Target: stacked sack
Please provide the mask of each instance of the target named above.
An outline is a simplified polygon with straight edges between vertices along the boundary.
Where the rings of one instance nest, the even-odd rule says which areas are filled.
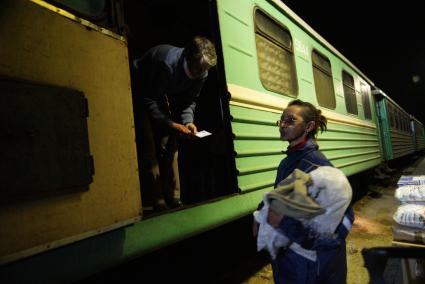
[[[401,176],[397,184],[398,187],[395,192],[395,196],[401,203],[394,215],[393,218],[397,224],[402,226],[394,226],[393,231],[394,239],[415,242],[425,243],[425,175],[418,175],[416,176]]]

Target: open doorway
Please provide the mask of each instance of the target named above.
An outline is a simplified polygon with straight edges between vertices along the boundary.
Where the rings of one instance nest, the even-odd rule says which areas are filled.
[[[218,65],[214,68],[210,69],[208,78],[197,101],[194,121],[199,130],[206,130],[214,135],[199,139],[179,141],[179,166],[181,190],[181,199],[184,205],[195,204],[237,192],[236,173],[234,162],[226,88],[221,56],[221,51],[219,46],[218,25],[215,2],[206,0],[177,1],[173,0],[142,0],[140,1],[124,1],[124,9],[125,17],[129,30],[128,40],[129,46],[129,62],[141,56],[150,48],[159,44],[167,44],[182,47],[196,35],[204,36],[215,42],[218,58]],[[141,130],[138,121],[142,108],[137,102],[138,82],[136,74],[132,71],[132,82],[138,156],[144,155],[140,145]],[[144,180],[144,173],[140,172],[143,207],[149,210],[152,206],[152,189]],[[139,169],[141,167],[139,157]]]

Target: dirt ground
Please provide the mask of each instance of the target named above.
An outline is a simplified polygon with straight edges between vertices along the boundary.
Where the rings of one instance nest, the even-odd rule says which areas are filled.
[[[352,229],[347,239],[347,264],[348,268],[347,283],[352,284],[365,283],[369,283],[369,276],[364,264],[363,258],[361,252],[363,248],[367,248],[381,246],[392,246],[392,232],[391,227],[393,223],[392,217],[397,208],[399,203],[394,197],[394,193],[397,181],[401,174],[409,174],[414,168],[407,166],[407,168],[396,172],[387,177],[384,183],[374,182],[369,185],[369,192],[354,204],[354,207],[356,219]],[[271,265],[267,265],[242,283],[249,284],[260,284],[274,283],[273,281]]]
[[[347,283],[369,283],[369,276],[364,264],[361,249],[382,246],[392,246],[392,232],[391,227],[393,223],[392,217],[399,204],[394,197],[395,186],[388,187],[375,187],[374,189],[378,194],[367,195],[356,203],[354,207],[356,219],[351,232],[347,239],[347,264],[348,268]]]

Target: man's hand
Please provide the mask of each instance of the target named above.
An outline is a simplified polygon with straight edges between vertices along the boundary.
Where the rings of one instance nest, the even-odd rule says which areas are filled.
[[[187,123],[185,126],[189,129],[192,134],[195,135],[197,132],[197,127],[192,123]]]
[[[182,124],[173,122],[171,125],[171,129],[172,127],[177,133],[179,135],[182,137],[192,139],[196,137],[195,135],[196,133],[196,126],[192,123],[188,123],[186,126]]]
[[[187,127],[181,124],[172,122],[171,127],[173,129],[179,134],[186,135],[190,134],[191,132]]]
[[[275,228],[277,228],[279,225],[283,217],[283,214],[281,214],[269,208],[267,220],[270,225]]]

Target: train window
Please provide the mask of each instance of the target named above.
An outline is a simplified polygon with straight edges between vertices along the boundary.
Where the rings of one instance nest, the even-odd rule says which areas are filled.
[[[398,129],[398,113],[396,108],[394,107],[393,107],[394,123],[394,128],[397,129]]]
[[[403,132],[406,132],[406,117],[403,113]]]
[[[297,96],[298,92],[298,88],[296,76],[295,64],[292,41],[289,31],[264,13],[257,9],[255,12],[255,35],[260,77],[261,82],[266,89],[275,92],[291,96]]]
[[[404,112],[402,118],[401,116],[402,120],[402,122],[401,120],[402,124],[403,132],[406,132],[406,115],[405,117]]]
[[[371,113],[370,101],[369,99],[370,87],[367,85],[363,83],[360,83],[361,89],[362,102],[364,111],[364,114],[366,119],[370,119],[372,118]]]
[[[343,87],[346,106],[347,112],[353,114],[358,114],[357,105],[356,94],[354,84],[354,79],[352,75],[345,71],[342,71]]]
[[[51,3],[58,7],[63,8],[70,11],[70,12],[83,17],[91,19],[100,17],[104,16],[105,6],[105,0],[89,0],[91,1],[83,0],[50,0]]]
[[[410,117],[406,116],[406,121],[405,119],[406,123],[406,132],[409,132],[409,118]]]
[[[405,117],[404,113],[401,113],[401,115],[402,129],[401,129],[404,133],[405,129]]]
[[[389,105],[390,109],[390,114],[391,126],[392,128],[396,128],[396,120],[395,109],[391,106],[393,105]]]
[[[401,124],[400,113],[398,109],[396,111],[396,127],[399,131],[401,128]]]
[[[319,105],[327,108],[334,109],[336,106],[335,94],[334,89],[332,73],[331,67],[330,60],[316,50],[312,50],[312,58],[313,72],[315,87],[316,95]]]
[[[405,116],[403,113],[402,118],[402,131],[405,132],[406,130],[406,123]]]
[[[403,112],[403,116],[400,118],[402,118],[401,123],[402,128],[401,126],[403,132],[406,132],[406,118]]]
[[[387,110],[388,116],[388,120],[391,128],[395,127],[394,126],[394,116],[392,108],[393,107],[389,104],[387,104],[387,106],[388,112]]]
[[[403,128],[404,132],[407,132],[407,118],[405,114],[403,116]]]
[[[392,106],[392,113],[393,127],[396,128],[397,128],[397,115],[396,108]]]
[[[406,132],[410,132],[409,123],[410,125],[410,120],[408,115],[407,114],[405,119],[406,123]]]
[[[408,115],[406,117],[406,132],[410,132],[410,126],[409,128],[410,124],[410,119]]]
[[[410,132],[410,119],[408,115],[406,117],[406,132]]]

